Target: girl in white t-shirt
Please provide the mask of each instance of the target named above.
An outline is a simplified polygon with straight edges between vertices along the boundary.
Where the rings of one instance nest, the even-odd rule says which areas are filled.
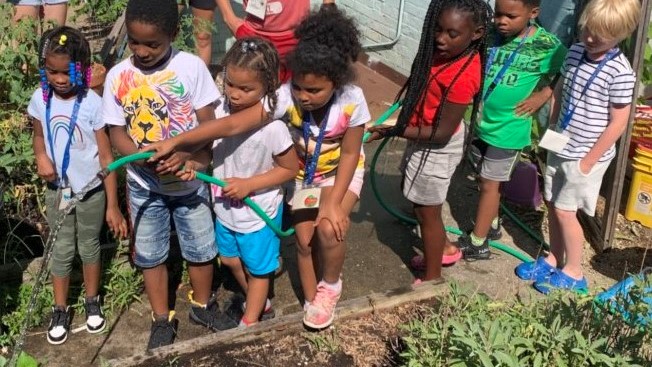
[[[89,88],[91,74],[89,44],[78,30],[68,27],[59,27],[45,33],[42,37],[39,52],[41,87],[34,92],[28,108],[34,131],[33,145],[38,175],[47,182],[46,199],[47,222],[52,226],[72,195],[78,193],[94,179],[99,171],[113,160],[108,134],[102,121],[98,118],[101,107],[101,98]],[[75,210],[67,216],[54,244],[51,265],[51,273],[55,300],[52,317],[47,334],[47,341],[52,344],[61,344],[67,339],[71,322],[71,316],[67,302],[71,269],[76,246],[82,261],[85,292],[86,329],[90,333],[100,333],[105,327],[106,323],[100,307],[99,291],[100,275],[100,248],[99,237],[104,220],[118,237],[127,237],[127,226],[118,206],[116,175],[111,173],[105,181],[92,188],[76,206]]]
[[[246,294],[246,302],[243,309],[231,307],[219,321],[218,329],[250,326],[262,319],[273,317],[273,310],[267,297],[271,279],[275,271],[279,267],[280,239],[251,208],[242,201],[248,196],[280,227],[282,218],[283,198],[281,185],[295,177],[299,169],[299,161],[287,128],[282,121],[277,120],[256,129],[233,137],[220,138],[213,143],[213,156],[214,176],[223,180],[228,184],[223,188],[212,186],[216,217],[216,241],[219,251],[221,263],[229,268]],[[224,57],[224,95],[218,101],[214,116],[218,119],[250,107],[262,101],[263,105],[270,110],[275,110],[277,102],[276,90],[279,84],[279,56],[271,43],[259,37],[249,37],[237,40]],[[184,179],[194,179],[195,173],[191,168],[176,174]]]

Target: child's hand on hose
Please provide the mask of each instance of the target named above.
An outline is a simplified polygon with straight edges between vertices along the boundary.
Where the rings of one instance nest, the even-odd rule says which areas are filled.
[[[317,227],[322,220],[328,220],[332,225],[337,241],[343,242],[350,224],[350,220],[349,218],[340,207],[339,203],[333,203],[326,201],[321,204],[319,210],[314,226]]]
[[[128,234],[128,227],[125,219],[117,206],[111,206],[106,208],[106,222],[110,230],[116,238],[121,239],[127,238]]]
[[[184,166],[185,166],[192,156],[192,153],[181,151],[175,151],[164,159],[159,161],[156,169],[156,173],[160,175],[174,174]]]
[[[251,180],[247,179],[239,178],[236,177],[232,178],[228,178],[224,180],[227,184],[223,189],[223,195],[229,198],[241,200],[250,195],[253,190],[252,189]]]
[[[152,163],[165,158],[166,160],[177,150],[177,146],[179,141],[176,137],[172,137],[172,138],[152,143],[148,145],[140,150],[142,152],[154,152],[154,155],[146,161]]]
[[[185,164],[182,169],[181,169],[176,172],[176,176],[182,180],[187,181],[191,181],[196,179],[196,175],[197,171],[204,171],[207,166],[198,162],[194,160],[188,160]]]
[[[369,143],[373,141],[382,139],[388,136],[389,136],[390,131],[393,127],[394,126],[382,125],[376,125],[378,126],[373,126],[367,129],[368,132],[371,133],[369,137],[364,143]]]

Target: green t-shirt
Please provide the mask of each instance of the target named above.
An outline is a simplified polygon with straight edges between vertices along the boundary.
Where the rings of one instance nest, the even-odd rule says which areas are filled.
[[[564,61],[567,50],[554,35],[546,31],[541,27],[537,27],[536,33],[527,38],[518,51],[513,63],[509,66],[501,82],[495,88],[483,105],[482,118],[477,130],[478,137],[490,145],[505,149],[521,149],[531,144],[531,134],[532,116],[517,116],[515,110],[517,105],[530,96],[542,79],[547,76],[553,76],[559,72]],[[522,38],[515,38],[509,42],[497,47],[493,62],[485,78],[484,94],[512,53],[521,42]]]

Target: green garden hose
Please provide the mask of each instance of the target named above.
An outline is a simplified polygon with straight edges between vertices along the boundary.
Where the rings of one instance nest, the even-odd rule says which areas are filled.
[[[376,167],[379,156],[385,146],[391,138],[388,137],[383,140],[377,149],[372,159],[370,166],[370,179],[373,192],[375,197],[381,206],[390,214],[402,222],[411,225],[418,225],[417,220],[404,214],[392,207],[384,201],[379,191],[377,181]],[[511,220],[542,245],[548,249],[548,245],[539,236],[501,203],[501,209]],[[524,262],[530,262],[534,260],[528,255],[508,246],[495,241],[489,241],[489,246],[506,253]],[[400,102],[397,102],[388,109],[374,124],[374,126],[381,124],[393,113],[400,107]],[[463,233],[460,229],[448,226],[444,229],[450,233],[456,235],[462,235]],[[370,133],[366,133],[364,137],[365,143]]]
[[[294,229],[292,228],[284,231],[267,215],[263,209],[258,206],[251,198],[247,197],[243,200],[279,237],[286,237],[294,234]],[[110,172],[114,171],[126,164],[139,160],[148,159],[155,154],[152,152],[140,152],[118,159],[107,166],[107,170]],[[226,182],[201,172],[196,172],[196,178],[207,183],[211,183],[225,188]]]

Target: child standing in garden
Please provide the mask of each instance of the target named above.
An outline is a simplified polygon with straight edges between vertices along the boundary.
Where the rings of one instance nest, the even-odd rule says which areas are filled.
[[[397,136],[408,139],[402,165],[403,175],[402,191],[405,197],[412,202],[424,244],[424,257],[418,256],[412,259],[412,266],[424,271],[423,280],[432,280],[440,277],[442,264],[452,265],[462,257],[461,251],[450,242],[446,235],[441,213],[452,176],[463,155],[465,136],[465,125],[462,121],[469,104],[473,104],[472,125],[477,114],[483,77],[483,57],[486,47],[486,33],[491,21],[491,9],[483,0],[433,0],[430,4],[424,23],[419,49],[413,62],[409,78],[399,93],[398,98],[404,97],[402,108],[395,127],[376,127],[369,130],[373,132],[370,140],[391,136]]]
[[[225,181],[226,187],[213,186],[214,206],[216,217],[216,240],[220,255],[221,264],[229,267],[247,296],[244,310],[229,312],[218,327],[224,329],[255,324],[264,314],[266,318],[273,316],[273,310],[267,297],[271,279],[279,264],[280,239],[253,210],[242,201],[249,196],[280,228],[283,196],[281,184],[295,177],[299,169],[299,162],[288,130],[282,121],[276,120],[258,129],[233,137],[218,139],[213,143],[213,175]],[[229,115],[262,101],[267,108],[274,110],[277,103],[276,91],[279,85],[279,58],[274,46],[263,38],[249,37],[238,40],[225,55],[223,63],[225,69],[224,88],[226,96],[219,99],[215,114],[217,118]],[[193,178],[194,171],[187,169],[178,173],[183,179]]]
[[[89,86],[91,76],[90,65],[91,56],[88,42],[78,30],[68,27],[59,27],[43,33],[39,49],[39,70],[41,77],[41,87],[34,92],[28,107],[28,113],[32,121],[34,133],[33,145],[38,175],[46,181],[47,187],[45,194],[47,218],[51,232],[59,216],[74,194],[79,192],[96,177],[97,173],[113,161],[113,157],[107,131],[98,116],[101,109],[101,99]],[[127,226],[118,205],[116,176],[112,172],[104,181],[91,188],[64,221],[53,246],[51,271],[55,303],[47,333],[48,342],[56,345],[66,342],[70,330],[71,314],[67,303],[71,271],[76,246],[82,261],[85,293],[86,330],[90,333],[98,333],[105,329],[106,324],[101,307],[99,292],[101,270],[99,237],[104,220],[117,237],[127,237]]]
[[[129,47],[133,55],[113,67],[107,74],[103,99],[103,122],[109,125],[112,145],[122,155],[134,154],[143,147],[193,129],[200,123],[214,118],[214,102],[221,96],[204,62],[196,56],[173,49],[171,43],[177,33],[179,17],[176,0],[129,0],[126,10],[126,23]],[[127,166],[127,189],[135,249],[134,263],[143,270],[145,289],[152,308],[152,325],[147,349],[171,344],[174,340],[178,323],[168,305],[168,275],[165,263],[169,252],[170,230],[170,216],[174,221],[183,258],[188,262],[188,269],[192,290],[189,296],[192,306],[189,312],[190,320],[215,331],[218,308],[211,291],[214,261],[217,254],[207,185],[197,180],[183,181],[173,175],[158,174],[154,165],[140,163]],[[210,147],[205,146],[189,159],[185,166],[196,170],[205,169],[210,160]]]
[[[548,150],[547,166],[545,174],[545,198],[549,207],[548,212],[551,250],[548,256],[539,258],[534,262],[521,264],[516,269],[516,274],[522,279],[534,281],[534,287],[539,291],[546,294],[555,289],[584,290],[589,287],[581,269],[584,234],[577,217],[577,210],[581,210],[590,216],[594,215],[603,177],[616,152],[615,143],[627,128],[634,92],[636,78],[628,60],[618,47],[620,42],[631,35],[636,28],[641,15],[639,0],[591,0],[584,9],[579,22],[581,29],[580,43],[574,44],[569,51],[562,68],[563,78],[555,89],[550,122],[554,122],[541,140],[540,145]]]
[[[483,94],[482,117],[472,134],[474,139],[471,144],[470,158],[476,171],[479,175],[480,193],[474,228],[470,234],[460,237],[458,244],[467,260],[489,259],[490,255],[488,241],[500,238],[501,234],[498,212],[500,200],[500,183],[509,181],[514,168],[519,160],[522,149],[531,145],[532,117],[550,97],[565,55],[566,50],[557,38],[533,22],[539,13],[540,0],[497,0],[495,8],[495,30],[493,34],[493,45],[489,50]]]

